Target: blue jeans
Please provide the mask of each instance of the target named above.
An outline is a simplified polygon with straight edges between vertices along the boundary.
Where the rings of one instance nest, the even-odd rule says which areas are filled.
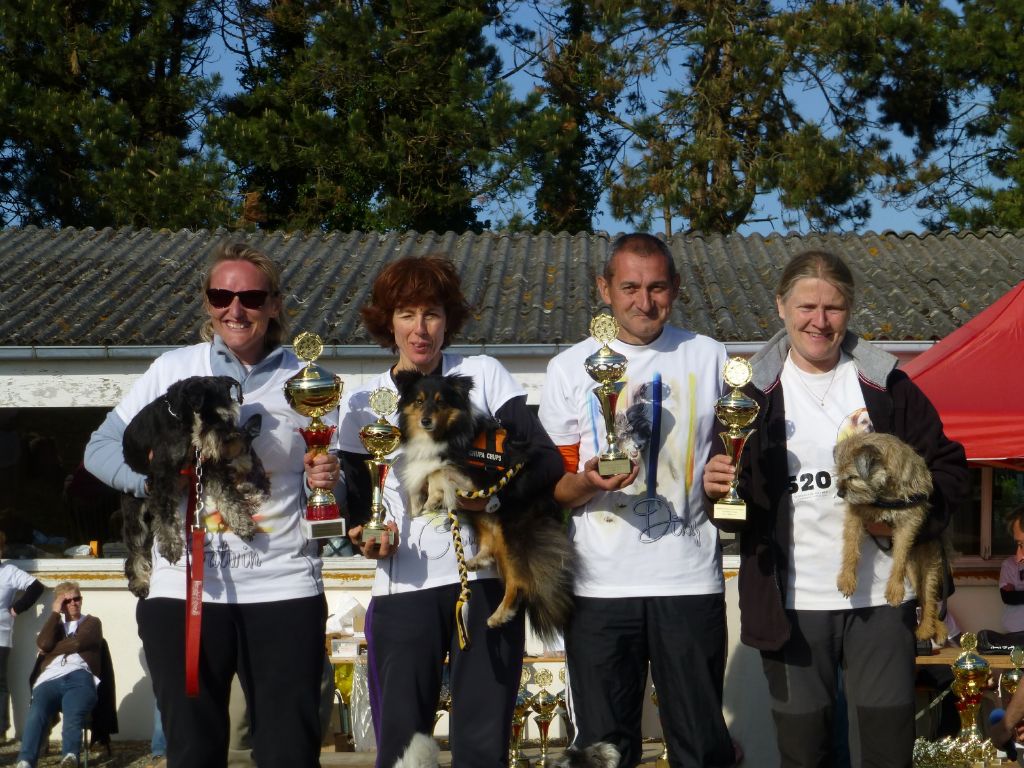
[[[62,712],[62,754],[79,754],[81,747],[82,729],[97,701],[96,685],[91,672],[79,669],[59,678],[41,683],[33,689],[31,703],[27,717],[18,759],[35,765],[39,753],[41,741],[49,731],[50,724],[57,713]]]
[[[166,756],[167,748],[166,738],[163,730],[161,714],[157,703],[154,699],[154,723],[151,740],[151,747],[150,752],[152,756],[161,757]]]

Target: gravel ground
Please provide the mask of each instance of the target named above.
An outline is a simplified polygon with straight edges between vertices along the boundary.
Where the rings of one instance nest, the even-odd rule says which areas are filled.
[[[90,753],[89,766],[100,768],[149,768],[152,763],[149,754],[149,743],[141,741],[113,741],[112,752],[108,757],[105,747],[97,747]],[[51,741],[49,753],[37,762],[37,768],[55,768],[59,763],[61,758],[59,741]],[[12,766],[16,763],[20,742],[13,742],[0,746],[0,766]]]

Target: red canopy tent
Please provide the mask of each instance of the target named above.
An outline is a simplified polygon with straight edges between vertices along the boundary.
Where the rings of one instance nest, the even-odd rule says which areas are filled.
[[[1021,282],[980,314],[907,364],[902,367],[927,395],[940,414],[947,435],[963,444],[968,460],[987,465],[1024,469],[1024,400],[1018,390],[1024,377],[1024,283]]]

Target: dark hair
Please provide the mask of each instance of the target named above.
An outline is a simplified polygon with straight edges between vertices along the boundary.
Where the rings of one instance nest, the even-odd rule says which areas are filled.
[[[443,347],[447,347],[452,337],[460,331],[469,315],[469,307],[462,292],[460,280],[453,264],[446,258],[429,255],[420,257],[406,257],[387,265],[374,280],[370,300],[360,311],[364,326],[375,341],[382,347],[397,351],[392,323],[394,313],[397,308],[424,305],[440,305],[445,311],[445,331]]]
[[[783,301],[787,299],[796,282],[802,279],[822,279],[833,285],[842,295],[846,301],[849,309],[854,308],[855,288],[853,275],[846,263],[839,257],[829,252],[821,250],[809,250],[794,256],[786,265],[776,290],[776,296]]]
[[[669,280],[674,283],[679,275],[672,254],[668,246],[662,239],[646,233],[632,233],[619,236],[612,244],[609,256],[604,266],[603,276],[606,281],[611,281],[614,275],[612,264],[615,256],[621,252],[627,252],[646,257],[663,257],[666,262]]]
[[[241,242],[226,242],[216,247],[208,259],[202,285],[202,293],[204,297],[210,286],[211,276],[215,267],[222,263],[232,261],[245,261],[251,263],[265,275],[271,297],[281,297],[281,274],[279,266],[262,252]],[[280,345],[288,329],[287,318],[282,301],[281,310],[276,318],[270,318],[265,338],[265,348],[270,351]],[[214,335],[213,330],[212,319],[208,317],[201,328],[200,335],[204,341],[211,341]]]
[[[1010,512],[1006,520],[1006,527],[1011,539],[1014,535],[1013,528],[1014,523],[1017,523],[1024,532],[1024,505],[1020,505],[1011,512]]]

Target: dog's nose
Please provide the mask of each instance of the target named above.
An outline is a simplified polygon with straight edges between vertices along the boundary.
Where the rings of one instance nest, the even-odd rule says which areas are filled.
[[[420,422],[422,427],[428,430],[432,429],[433,423],[432,418],[428,417],[423,417]]]

